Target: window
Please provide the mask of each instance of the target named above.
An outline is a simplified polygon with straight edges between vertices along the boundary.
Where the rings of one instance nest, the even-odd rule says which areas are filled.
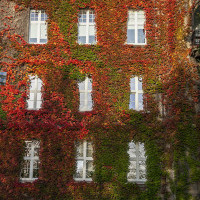
[[[7,72],[0,72],[0,85],[5,85],[6,83]]]
[[[139,110],[143,110],[143,95],[142,82],[142,78],[138,77],[135,77],[130,79],[130,98],[129,109]]]
[[[200,43],[200,6],[198,6],[195,11],[194,14],[193,30],[193,45],[199,45]]]
[[[77,142],[76,147],[77,154],[76,157],[76,173],[74,177],[75,180],[78,181],[92,181],[92,174],[94,170],[93,167],[93,156],[92,158],[93,153],[93,149],[92,144],[91,142],[84,141],[82,142]]]
[[[31,10],[30,13],[30,19],[29,36],[29,43],[36,44],[43,44],[47,43],[47,26],[46,19],[47,21],[47,16],[44,11],[35,10]]]
[[[40,79],[36,76],[30,76],[30,83],[31,81],[30,90],[30,95],[28,100],[27,101],[28,105],[28,109],[33,110],[37,110],[41,108],[42,99],[41,98],[41,91],[42,83],[41,79]]]
[[[26,141],[25,144],[26,144],[25,149],[25,153],[21,171],[20,176],[21,181],[26,182],[26,181],[29,182],[36,180],[38,178],[39,164],[39,154],[40,142],[36,140],[32,140],[34,141]]]
[[[145,15],[144,11],[137,11],[129,10],[128,15],[127,33],[127,44],[132,44],[137,45],[146,44],[145,32],[144,29],[145,19]]]
[[[129,149],[128,151],[130,163],[129,168],[129,172],[127,176],[128,180],[128,181],[132,182],[130,181],[141,183],[146,181],[146,166],[145,162],[146,160],[145,153],[144,144],[140,143],[134,143],[132,140],[129,144]]]
[[[78,29],[78,43],[81,44],[94,44],[96,43],[96,39],[95,19],[95,14],[93,10],[80,10],[79,12]]]
[[[86,76],[85,80],[79,83],[79,87],[80,99],[80,103],[79,110],[82,111],[91,111],[92,109],[93,104],[92,99],[92,79],[87,77]]]

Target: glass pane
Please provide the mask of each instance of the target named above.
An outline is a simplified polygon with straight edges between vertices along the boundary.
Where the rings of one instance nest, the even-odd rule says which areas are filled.
[[[42,101],[37,101],[36,104],[36,109],[40,109],[42,104]]]
[[[85,100],[85,93],[82,93],[81,91],[80,96],[80,102],[84,102]]]
[[[29,38],[29,43],[37,43],[37,38]]]
[[[42,23],[40,26],[40,38],[43,39],[47,39],[47,24],[46,23]]]
[[[41,96],[42,94],[41,93],[37,93],[37,100],[40,101],[41,101]]]
[[[77,142],[76,146],[77,152],[76,156],[79,157],[83,157],[83,142]]]
[[[35,23],[31,23],[30,28],[30,38],[38,38],[38,31],[39,25]]]
[[[88,90],[92,90],[92,79],[90,77],[88,80]]]
[[[78,43],[81,44],[85,44],[86,42],[86,36],[79,36],[78,39]]]
[[[37,90],[41,90],[42,86],[42,80],[38,78],[38,86]]]
[[[145,36],[144,29],[138,29],[138,43],[145,43]]]
[[[94,171],[93,166],[93,161],[86,161],[86,178],[91,178],[92,176],[92,172]]]
[[[138,90],[143,90],[142,85],[142,78],[138,77]]]
[[[21,176],[20,174],[21,178],[29,178],[30,174],[30,161],[29,160],[24,160],[26,161],[23,161],[22,169],[21,172]]]
[[[29,98],[29,100],[32,100],[33,102],[34,98],[34,93],[30,93]]]
[[[93,103],[94,102],[90,101],[88,103],[88,109],[86,110],[91,111],[93,107]]]
[[[85,24],[86,20],[86,11],[80,11],[79,14],[79,22],[83,22],[82,23],[84,22]]]
[[[34,160],[33,163],[33,178],[38,178],[39,174],[38,171],[39,173],[39,161],[38,160]]]
[[[135,143],[131,142],[129,144],[129,150],[128,151],[129,157],[134,159],[135,157],[136,159],[136,147]]]
[[[80,101],[79,109],[80,111],[84,111],[85,105],[85,101]]]
[[[89,44],[95,44],[96,43],[95,36],[89,36]]]
[[[139,24],[144,24],[145,20],[145,18],[144,11],[139,11],[137,12],[138,16],[137,14],[137,19]]]
[[[29,109],[33,109],[34,105],[34,101],[27,100],[28,108]]]
[[[135,30],[133,29],[127,29],[127,42],[128,44],[135,43]]]
[[[145,158],[145,153],[144,144],[143,143],[139,143],[139,157],[141,158]]]
[[[29,143],[27,140],[25,150],[25,155],[23,156],[27,157],[31,157],[31,152],[32,144],[31,140]]]
[[[89,36],[95,36],[95,26],[94,25],[90,25],[89,28]]]
[[[78,28],[78,36],[86,36],[86,26],[84,25],[79,25]]]
[[[135,13],[132,11],[127,12],[129,13],[128,18],[128,24],[130,25],[133,24],[131,25],[135,24]]]
[[[138,108],[139,110],[143,110],[143,94],[138,94],[139,102]]]
[[[90,23],[94,23],[95,17],[94,11],[89,11],[89,21]]]
[[[145,179],[146,177],[146,170],[145,161],[139,161],[139,179]]]
[[[86,153],[86,157],[92,157],[93,151],[93,147],[91,142],[87,142],[87,148]]]
[[[46,11],[41,11],[41,21],[46,21],[48,17],[47,16],[45,12]]]
[[[130,81],[130,89],[131,91],[135,90],[135,78],[131,78]]]
[[[79,160],[77,162],[77,166],[76,171],[75,178],[83,178],[83,161]]]
[[[30,15],[31,21],[38,21],[38,17],[39,13],[40,12],[33,10],[32,9]]]
[[[136,161],[130,161],[129,169],[128,178],[129,179],[136,179]]]
[[[135,109],[135,94],[131,93],[130,96],[130,98],[129,109]]]
[[[29,79],[31,79],[30,90],[35,90],[35,77],[33,76]]]
[[[81,90],[85,90],[85,81],[80,82],[78,84],[79,88],[79,92]]]
[[[47,43],[47,39],[40,39],[40,43],[44,43],[43,44]]]

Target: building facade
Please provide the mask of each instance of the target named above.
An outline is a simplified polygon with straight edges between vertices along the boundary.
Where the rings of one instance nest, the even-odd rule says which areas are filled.
[[[1,0],[0,45],[0,171],[0,199],[7,200],[23,199],[104,200],[112,199],[121,200],[147,199],[180,200],[200,200],[200,166],[199,79],[199,57],[200,3],[196,0],[148,0],[106,0],[102,1],[92,0],[45,0],[41,1],[31,0]]]

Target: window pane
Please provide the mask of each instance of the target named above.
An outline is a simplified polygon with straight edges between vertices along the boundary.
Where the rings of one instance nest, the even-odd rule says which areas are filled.
[[[130,81],[130,89],[131,91],[135,90],[135,78],[131,78]]]
[[[32,23],[30,26],[30,39],[33,38],[37,38],[38,36],[38,31],[39,25],[35,23]]]
[[[136,161],[130,161],[129,169],[128,178],[129,179],[136,179]]]
[[[79,22],[86,22],[86,11],[80,11],[79,14]]]
[[[77,157],[83,157],[83,142],[77,142],[76,145],[77,155],[76,153]]]
[[[42,104],[42,101],[37,101],[36,108],[36,109],[40,109]]]
[[[146,170],[145,161],[139,161],[139,179],[145,179],[146,177]]]
[[[29,101],[30,100],[34,101],[34,93],[30,93],[29,97]]]
[[[89,44],[95,44],[96,43],[95,36],[89,36]]]
[[[141,158],[145,158],[145,153],[144,144],[143,143],[139,143],[139,157]]]
[[[89,21],[90,23],[94,23],[95,17],[94,11],[89,11]]]
[[[144,11],[138,11],[137,14],[137,19],[139,24],[144,24],[145,20],[145,18]]]
[[[128,44],[133,43],[135,43],[135,30],[133,29],[128,29],[127,32],[127,42]]]
[[[31,11],[30,15],[31,21],[38,21],[38,15],[39,15],[38,11],[32,10]]]
[[[93,147],[91,142],[87,142],[87,148],[86,153],[86,157],[92,157],[93,153]]]
[[[142,78],[138,77],[138,90],[143,90],[142,85]]]
[[[33,109],[34,107],[34,101],[27,100],[28,107],[29,109]]]
[[[138,43],[145,43],[145,36],[144,29],[138,29]]]
[[[30,176],[30,161],[28,160],[24,160],[23,163],[21,173],[20,177],[21,175],[21,178],[29,178]]]
[[[37,93],[37,101],[41,101],[41,93]]]
[[[39,174],[39,161],[35,160],[33,163],[33,178],[38,178]]]
[[[128,24],[131,25],[135,24],[135,12],[131,11],[127,12],[129,13],[128,20]]]
[[[83,161],[82,160],[78,160],[77,163],[77,167],[76,171],[75,178],[83,178]]]
[[[94,102],[90,101],[88,103],[88,109],[86,110],[91,111],[93,107],[93,103]]]
[[[128,153],[131,159],[132,158],[136,158],[136,147],[135,143],[131,142],[129,144],[129,148]]]
[[[138,109],[141,110],[143,110],[143,94],[138,94],[139,102],[138,108],[139,107]]]
[[[135,94],[130,94],[130,98],[129,109],[135,109],[136,108],[135,105]]]
[[[93,167],[93,161],[86,161],[86,178],[91,178],[92,177]]]
[[[88,80],[88,90],[92,90],[92,79],[90,77]]]

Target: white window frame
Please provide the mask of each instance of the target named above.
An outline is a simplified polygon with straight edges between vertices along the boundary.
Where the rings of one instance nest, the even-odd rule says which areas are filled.
[[[79,111],[81,112],[88,111],[92,111],[92,108],[88,108],[88,102],[89,102],[88,98],[88,94],[92,95],[91,96],[92,103],[93,105],[92,94],[92,89],[90,90],[88,89],[89,83],[90,81],[92,84],[92,79],[87,77],[86,76],[85,80],[79,83],[79,96],[80,94],[80,93],[84,93],[84,105],[82,109],[81,106],[81,102],[79,106]],[[85,86],[84,90],[80,90],[80,84],[83,83],[84,83],[84,87]]]
[[[37,178],[33,178],[33,172],[34,166],[33,168],[34,161],[39,161],[39,156],[34,156],[34,150],[35,148],[39,148],[40,150],[40,142],[38,140],[35,140],[31,141],[25,141],[26,147],[24,148],[27,148],[27,144],[30,143],[31,143],[31,149],[30,151],[31,155],[30,157],[24,156],[23,158],[23,162],[26,161],[30,161],[29,172],[29,178],[23,178],[22,175],[23,165],[22,166],[20,174],[20,181],[23,182],[32,182],[38,179],[38,176]]]
[[[41,94],[42,96],[41,89],[42,88],[38,88],[39,82],[40,81],[42,86],[42,84],[43,84],[41,79],[37,77],[39,76],[36,75],[34,76],[29,76],[30,82],[30,89],[29,96],[32,92],[34,94],[33,107],[34,108],[30,108],[28,105],[27,108],[29,110],[39,110],[41,107],[42,101],[42,97],[41,100],[39,100],[38,99],[38,94]],[[31,83],[32,85],[31,81],[34,80],[35,78],[35,85],[33,89],[31,91]],[[37,107],[37,104],[39,101],[41,101],[41,103],[39,107]],[[30,100],[31,102],[30,97],[30,95],[29,98],[27,100],[27,105]]]
[[[43,33],[47,36],[47,31],[48,26],[46,20],[45,21],[41,21],[41,14],[43,11],[45,15],[46,15],[45,11],[41,10],[35,10],[31,9],[30,12],[30,17],[29,32],[29,43],[32,44],[46,44],[47,42],[44,43],[40,42],[41,36],[40,38],[41,34],[41,25],[43,24],[47,26],[46,29],[46,33]],[[31,31],[31,27],[33,24],[37,24],[39,28],[38,27],[37,34],[37,42],[30,42]],[[34,12],[38,12],[38,21],[31,21],[31,13]],[[48,41],[48,37],[47,37],[47,41]]]
[[[145,45],[147,44],[146,33],[145,29],[144,27],[145,42],[143,43],[139,43],[138,40],[138,25],[140,25],[144,26],[146,21],[146,19],[145,12],[142,10],[129,10],[128,13],[127,29],[127,38],[128,36],[128,26],[132,24],[129,24],[129,18],[130,12],[133,12],[135,16],[135,22],[134,26],[135,24],[135,30],[134,28],[135,32],[135,43],[128,43],[128,42],[127,40],[126,44],[131,45]],[[138,12],[142,12],[140,11],[144,12],[144,19],[145,17],[144,23],[138,23]]]
[[[83,161],[83,177],[81,178],[77,178],[74,174],[74,180],[77,181],[88,181],[88,182],[92,181],[92,178],[87,178],[86,176],[86,172],[87,168],[86,165],[87,161],[93,161],[93,157],[92,156],[90,157],[87,156],[87,143],[91,143],[92,145],[92,142],[91,141],[87,141],[83,140],[85,141],[78,141],[81,142],[83,145],[83,156],[77,156],[77,152],[76,155],[76,172],[77,170],[77,161]],[[77,143],[76,145],[76,152],[77,150]],[[93,146],[92,148],[92,153],[93,151]],[[94,168],[94,165],[93,166]]]
[[[96,18],[95,14],[96,15],[94,10],[90,9],[86,10],[85,9],[81,9],[80,11],[79,9],[79,14],[83,11],[87,12],[86,13],[86,22],[79,22],[79,19],[78,22],[78,29],[79,29],[79,25],[86,26],[86,43],[79,43],[77,40],[78,44],[85,45],[83,44],[95,45],[97,43],[96,32],[96,25],[95,21],[93,22],[89,22],[89,12],[92,11],[94,12],[94,15]],[[95,43],[89,43],[89,26],[94,26],[95,28]],[[79,31],[78,32],[78,38],[79,36]]]
[[[136,77],[132,77],[130,80],[130,95],[133,94],[135,94],[135,108],[134,110],[140,111],[138,110],[142,110],[144,109],[142,106],[142,109],[139,109],[139,94],[143,94],[144,93],[142,88],[142,90],[140,90],[138,89],[139,81],[139,79],[143,79],[141,77],[135,76]],[[135,79],[135,90],[131,90],[131,79]],[[131,98],[129,101],[129,109],[133,109],[131,107],[131,100],[130,102]],[[143,98],[143,107],[144,105],[144,96]],[[143,83],[141,80],[142,84],[143,86]]]
[[[139,178],[140,173],[139,170],[139,163],[140,161],[144,161],[145,163],[145,176],[146,174],[146,157],[140,157],[139,154],[139,149],[140,145],[145,145],[142,143],[136,142],[136,143],[132,141],[129,144],[128,155],[129,153],[129,162],[134,161],[136,162],[136,177],[137,178],[133,179],[128,178],[128,176],[130,172],[128,172],[127,176],[127,180],[130,182],[135,182],[139,184],[144,184],[146,182],[146,178],[142,179]],[[129,151],[131,151],[131,147],[130,149],[131,144],[135,144],[136,149],[135,147],[136,152],[135,153],[136,157],[131,157],[131,155]],[[145,148],[144,150],[144,155],[145,153]],[[130,169],[130,164],[129,166],[129,171]]]

